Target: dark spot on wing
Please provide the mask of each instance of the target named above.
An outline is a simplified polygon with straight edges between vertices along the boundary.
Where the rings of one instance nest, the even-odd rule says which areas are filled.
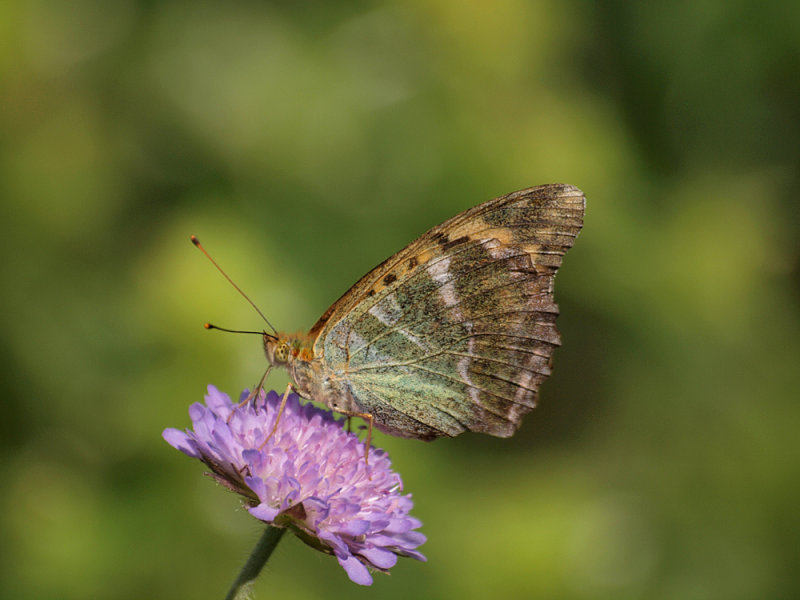
[[[411,257],[408,261],[408,269],[409,271],[414,269],[418,265],[418,261],[416,257]]]
[[[436,242],[442,245],[446,244],[449,240],[449,236],[445,233],[439,231],[432,236],[432,241]]]
[[[384,277],[383,281],[384,285],[388,286],[390,285],[397,280],[397,276],[393,273],[389,273]]]
[[[375,291],[374,289],[370,289],[367,293],[367,296],[370,297],[374,296],[375,295]]]
[[[440,243],[443,250],[448,250],[456,246],[470,241],[470,237],[466,235],[460,237],[453,240],[448,240]]]

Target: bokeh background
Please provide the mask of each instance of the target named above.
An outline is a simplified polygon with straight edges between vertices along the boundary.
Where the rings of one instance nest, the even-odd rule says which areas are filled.
[[[233,497],[201,475],[202,469],[161,440],[164,427],[188,425],[187,407],[212,383],[234,394],[258,381],[264,365],[259,339],[204,331],[205,320],[229,327],[261,328],[260,319],[188,241],[194,232],[281,330],[305,329],[362,274],[425,230],[471,205],[523,187],[557,181],[579,185],[589,198],[585,228],[556,280],[564,341],[538,407],[512,440],[470,435],[428,444],[379,436],[416,500],[415,514],[425,522],[427,564],[406,560],[368,589],[351,584],[334,560],[286,537],[255,587],[259,598],[398,598],[735,599],[800,597],[800,449],[799,366],[800,3],[737,0],[671,3],[540,1],[155,2],[128,0],[37,1],[0,3],[0,141],[2,418],[0,422],[0,595],[4,598],[221,598],[262,530]]]

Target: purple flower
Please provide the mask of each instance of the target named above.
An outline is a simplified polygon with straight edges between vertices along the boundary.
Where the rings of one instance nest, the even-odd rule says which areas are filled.
[[[413,505],[410,495],[401,495],[402,483],[400,476],[391,470],[389,456],[382,450],[371,448],[366,464],[364,443],[354,434],[346,432],[332,414],[309,404],[301,404],[296,395],[290,395],[274,435],[264,444],[274,425],[281,398],[276,392],[261,393],[255,401],[234,405],[227,395],[209,385],[205,405],[195,402],[189,410],[194,430],[165,429],[163,438],[175,448],[205,463],[219,483],[244,496],[253,516],[273,526],[289,528],[312,547],[335,556],[352,581],[368,586],[373,582],[368,568],[385,572],[395,564],[399,555],[424,561],[425,557],[415,550],[427,539],[416,530],[422,523],[408,514]]]

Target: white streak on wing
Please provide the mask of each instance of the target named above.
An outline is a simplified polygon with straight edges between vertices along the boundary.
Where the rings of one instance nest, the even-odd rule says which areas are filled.
[[[427,266],[427,270],[432,279],[438,283],[445,283],[449,277],[450,257],[446,257],[436,261]]]
[[[440,284],[439,293],[446,307],[451,307],[457,305],[459,300],[456,292],[454,283],[450,278],[449,268],[450,266],[450,258],[446,257],[433,263],[427,268],[428,273],[434,281]],[[461,318],[461,313],[457,310],[454,314]]]
[[[529,393],[530,385],[534,378],[534,369],[540,358],[537,354],[529,359],[525,365],[526,369],[520,372],[520,378],[517,384],[517,388],[514,399],[516,403],[509,412],[509,416],[512,417],[513,422],[516,417],[529,411],[530,407],[522,402]]]
[[[501,245],[497,240],[491,240],[483,245],[494,260],[499,260],[519,255],[520,253],[519,248],[514,246]]]
[[[425,347],[423,342],[415,335],[406,329],[393,327],[403,317],[403,311],[395,294],[390,294],[369,309],[368,313],[374,317],[383,324],[391,328],[396,332],[405,337],[411,342],[421,348]]]
[[[369,309],[368,312],[386,326],[392,326],[401,318],[403,313],[395,294],[389,294],[384,298]]]
[[[480,391],[472,382],[469,370],[472,360],[470,356],[463,356],[458,363],[458,372],[462,380],[468,384],[468,393],[472,402],[477,405],[481,406],[480,399]],[[474,342],[474,338],[470,338],[468,342],[468,353],[472,353]]]
[[[398,329],[397,331],[406,337],[410,341],[419,347],[424,349],[427,347],[422,340],[418,337],[409,331],[405,329]]]
[[[506,418],[509,422],[513,424],[514,430],[518,427],[522,416],[527,413],[530,409],[527,405],[518,402],[510,404]],[[517,390],[517,396],[518,396],[520,390]],[[518,398],[514,399],[518,401]]]
[[[450,281],[439,288],[439,292],[446,307],[451,307],[458,304],[458,296],[456,292],[454,283]],[[455,313],[461,318],[460,310],[457,309]]]
[[[524,401],[526,396],[531,393],[526,389],[530,384],[533,379],[533,372],[525,370],[521,372],[519,381],[517,383],[518,387],[514,396],[515,403],[510,405],[508,412],[507,418],[514,426],[515,430],[518,426],[522,416],[531,410],[531,405]],[[536,360],[532,359],[527,366],[531,366]]]
[[[393,324],[390,314],[378,303],[369,309],[369,314],[375,317],[379,321],[385,325],[390,326]]]
[[[429,265],[426,270],[435,282],[442,284],[438,291],[445,306],[450,307],[457,307],[459,300],[454,283],[450,277],[449,269],[450,265],[450,259],[446,257]],[[473,404],[480,405],[480,391],[471,380],[470,367],[473,359],[469,356],[463,356],[458,362],[457,369],[461,380],[468,384],[468,393]],[[472,333],[473,327],[471,322],[464,320],[463,314],[459,308],[453,308],[452,313],[453,317],[464,324],[468,332]],[[474,347],[474,338],[470,337],[468,341],[467,353],[472,354]]]
[[[526,395],[530,392],[526,389],[533,378],[532,372],[525,370],[527,371],[521,371],[519,381],[515,383],[518,386],[514,398],[516,405],[510,410],[510,414],[516,412]]]

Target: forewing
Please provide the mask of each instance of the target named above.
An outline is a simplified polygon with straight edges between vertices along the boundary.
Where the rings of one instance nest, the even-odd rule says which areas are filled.
[[[329,375],[346,382],[360,410],[375,415],[376,424],[390,433],[412,437],[454,436],[467,429],[507,437],[517,429],[522,415],[534,406],[538,386],[550,372],[550,356],[560,340],[554,321],[559,310],[553,300],[553,277],[583,224],[584,194],[572,186],[550,185],[515,192],[477,206],[436,227],[366,275],[332,307],[311,330],[317,337],[314,349]],[[402,418],[380,418],[384,415],[401,414]]]

